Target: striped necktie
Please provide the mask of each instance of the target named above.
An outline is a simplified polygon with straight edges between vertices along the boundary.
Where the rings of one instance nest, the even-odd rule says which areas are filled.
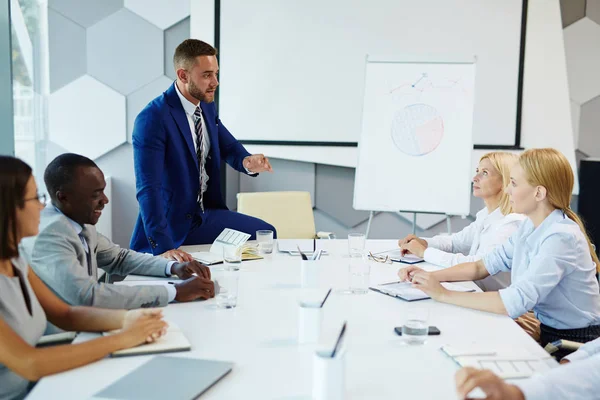
[[[196,149],[196,153],[198,162],[200,183],[198,197],[198,202],[203,212],[204,210],[203,195],[207,188],[208,175],[207,175],[205,167],[206,156],[206,144],[202,127],[202,109],[198,106],[194,113],[194,122],[197,148]]]

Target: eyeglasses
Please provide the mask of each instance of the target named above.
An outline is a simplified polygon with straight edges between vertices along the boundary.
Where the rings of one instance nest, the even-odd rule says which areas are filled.
[[[24,199],[25,202],[35,200],[39,201],[42,205],[46,205],[47,203],[47,198],[46,194],[42,194],[40,195],[38,194],[37,196],[32,198]]]
[[[369,258],[376,262],[380,263],[391,264],[392,264],[392,261],[388,255],[382,256],[375,255],[371,252],[369,252]]]

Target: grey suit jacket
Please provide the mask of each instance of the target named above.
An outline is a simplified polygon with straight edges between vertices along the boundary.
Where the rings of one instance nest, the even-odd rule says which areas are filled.
[[[88,270],[87,256],[84,246],[69,219],[50,205],[41,212],[40,232],[38,236],[24,239],[21,243],[22,253],[38,276],[61,298],[69,304],[118,309],[133,309],[143,307],[151,307],[166,306],[168,302],[168,292],[164,286],[138,286],[132,287],[101,283],[97,282],[97,269],[101,268],[111,274],[125,275],[132,274],[164,276],[166,267],[170,261],[166,259],[121,248],[96,231],[95,226],[85,224],[83,232],[91,253],[91,265]]]

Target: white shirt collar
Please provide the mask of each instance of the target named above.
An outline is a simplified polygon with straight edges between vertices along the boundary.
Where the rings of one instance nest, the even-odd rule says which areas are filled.
[[[65,216],[69,222],[75,230],[78,236],[79,235],[80,235],[83,230],[83,227],[79,224],[64,214],[61,210],[54,206],[53,206],[56,211]]]
[[[193,116],[195,111],[197,107],[197,105],[195,105],[182,95],[182,94],[179,89],[176,81],[174,84],[176,89],[176,92],[181,102],[184,109],[184,110],[188,115]]]

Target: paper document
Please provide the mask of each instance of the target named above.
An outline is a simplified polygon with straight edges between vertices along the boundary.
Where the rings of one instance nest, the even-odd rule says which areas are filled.
[[[176,324],[169,322],[169,326],[166,335],[156,340],[155,342],[143,344],[132,348],[120,350],[112,353],[113,357],[140,355],[186,351],[191,351],[191,344]],[[116,331],[104,332],[103,335],[108,336],[119,332],[118,330]]]
[[[211,246],[210,251],[206,252],[196,252],[190,253],[194,259],[206,265],[218,264],[223,262],[223,249],[226,247],[237,247],[242,246],[242,260],[262,259],[263,257],[258,254],[258,250],[253,246],[248,245],[244,246],[251,235],[238,231],[232,229],[226,228],[216,239]]]
[[[471,367],[490,370],[501,378],[506,379],[510,379],[527,378],[536,373],[541,373],[550,370],[559,364],[551,357],[538,357],[528,356],[522,357],[495,355],[497,356],[465,356],[453,357],[454,361],[462,367]]]
[[[412,287],[412,283],[408,282],[392,282],[369,288],[378,292],[405,300],[410,301],[429,299],[430,297],[425,293],[419,289]],[[442,286],[449,290],[463,292],[473,292],[475,289],[468,288],[459,284],[446,282],[442,282]]]
[[[319,250],[321,246],[319,246],[319,240],[307,239],[277,239],[277,247],[279,252],[284,252],[288,253],[292,255],[299,255],[298,248],[306,255],[312,255],[315,250]],[[327,251],[323,250],[323,254],[327,254]]]

